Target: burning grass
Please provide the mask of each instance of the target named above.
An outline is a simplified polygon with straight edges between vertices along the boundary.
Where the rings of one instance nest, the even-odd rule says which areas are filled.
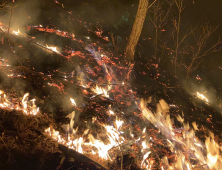
[[[39,114],[35,116],[31,115],[25,115],[23,111],[11,110],[5,108],[0,110],[0,151],[1,155],[0,164],[0,169],[9,170],[41,170],[48,170],[50,169],[55,170],[55,169],[59,170],[71,168],[92,169],[99,169],[89,162],[94,162],[90,159],[83,161],[87,158],[81,154],[76,157],[76,155],[71,154],[63,149],[62,151],[57,142],[47,135],[44,134],[44,129],[50,125],[54,127],[57,127],[53,119],[45,114]]]
[[[175,117],[180,125],[177,128],[171,118],[170,107],[177,107],[173,104],[169,105],[162,99],[154,99],[150,98],[150,101],[141,100],[126,81],[120,81],[121,76],[117,74],[116,70],[121,70],[121,68],[111,62],[104,60],[105,56],[92,45],[86,45],[85,49],[91,54],[86,63],[94,62],[95,67],[84,65],[86,72],[79,68],[71,73],[66,70],[67,75],[61,80],[59,84],[54,82],[53,78],[47,78],[49,88],[57,89],[61,95],[59,96],[54,89],[53,92],[59,103],[62,99],[62,95],[66,96],[71,99],[69,104],[66,100],[67,105],[72,106],[68,116],[70,119],[70,124],[57,127],[52,118],[45,115],[37,114],[38,110],[33,100],[28,100],[28,94],[24,95],[23,99],[16,104],[7,98],[4,92],[0,93],[1,101],[1,107],[13,109],[22,110],[25,115],[20,112],[12,111],[3,111],[1,116],[2,124],[2,151],[5,153],[3,165],[7,166],[7,160],[14,161],[15,169],[22,166],[20,164],[30,159],[33,164],[32,160],[29,156],[37,157],[38,163],[38,168],[42,168],[45,163],[52,161],[53,155],[59,153],[58,146],[64,153],[84,162],[88,162],[94,159],[94,164],[111,169],[199,169],[201,168],[210,169],[214,168],[219,170],[221,163],[221,149],[215,140],[212,133],[207,132],[201,142],[197,137],[197,132],[201,131],[194,122],[192,128],[177,112]],[[82,87],[74,89],[82,94],[84,102],[75,101],[72,97],[78,98],[73,94],[67,93],[67,88],[65,82],[73,83],[75,78],[73,73],[77,73],[77,81],[76,86]],[[77,111],[81,112],[78,123],[74,118]],[[53,46],[47,48],[59,54],[56,48]],[[41,26],[41,30],[47,32],[56,32],[51,29],[43,29]],[[204,95],[198,97],[206,102],[209,102]],[[44,130],[49,135],[47,137],[43,135]],[[152,100],[154,100],[155,110],[152,106]],[[62,117],[68,112],[62,111]],[[56,161],[61,161],[57,156]],[[38,46],[46,48],[42,44]],[[27,159],[21,160],[19,159],[24,157]],[[40,29],[40,27],[35,27],[35,29]],[[60,55],[61,58],[66,55]],[[128,71],[127,76],[130,72],[129,68]],[[32,81],[31,77],[30,79],[26,81]]]
[[[158,104],[156,113],[151,112],[147,107],[147,102],[149,107],[149,101],[142,100],[137,111],[130,115],[130,113],[126,114],[120,111],[122,106],[112,101],[112,106],[116,108],[114,112],[110,105],[102,107],[98,104],[106,99],[102,96],[96,96],[104,99],[97,101],[96,98],[91,98],[89,110],[85,110],[82,115],[82,120],[85,124],[79,124],[77,129],[74,128],[74,124],[75,110],[67,116],[70,120],[70,124],[63,125],[63,127],[57,127],[53,119],[45,114],[41,114],[33,111],[38,110],[33,100],[29,101],[27,92],[24,96],[21,101],[13,103],[12,99],[7,97],[3,91],[1,91],[1,106],[6,110],[1,110],[0,122],[1,122],[0,130],[2,135],[0,151],[4,153],[2,165],[11,169],[19,169],[26,161],[25,166],[29,167],[37,162],[40,169],[44,169],[52,160],[55,155],[55,161],[60,162],[61,156],[60,150],[66,154],[82,162],[92,162],[96,165],[104,169],[122,169],[129,168],[137,169],[144,168],[148,169],[161,168],[178,168],[183,167],[187,169],[193,168],[198,169],[199,167],[214,168],[218,169],[221,163],[220,147],[214,137],[213,133],[200,128],[193,122],[193,128],[184,122],[184,118],[178,115],[176,120],[181,123],[181,127],[175,127],[174,123],[170,118],[168,105],[164,100],[160,100]],[[201,142],[197,137],[196,131],[206,131],[205,136]],[[70,105],[77,107],[74,99],[70,98]],[[95,116],[91,113],[95,109]],[[42,133],[47,132],[49,137]],[[97,103],[93,108],[92,103]],[[55,132],[54,128],[60,130]],[[131,124],[128,122],[131,118]],[[26,167],[21,168],[26,170]]]

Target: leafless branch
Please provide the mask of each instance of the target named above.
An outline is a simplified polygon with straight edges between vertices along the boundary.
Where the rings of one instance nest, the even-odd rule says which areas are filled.
[[[10,26],[11,22],[12,14],[14,6],[14,1],[11,8],[11,9],[9,22],[8,31],[8,38],[9,36]]]
[[[180,46],[183,41],[196,29],[193,30],[191,28],[190,31],[189,29],[180,41],[178,45]]]
[[[197,59],[208,55],[215,52],[219,51],[221,49],[216,50],[216,46],[222,43],[221,41],[219,41],[214,45],[201,55],[197,57],[194,57]]]
[[[183,9],[183,0],[175,0],[176,6],[177,4],[178,12],[178,21],[175,20],[176,36],[176,52],[174,61],[175,63],[175,76],[176,74],[176,65],[178,56],[179,44],[179,39],[180,27],[181,17],[181,13]]]
[[[148,10],[154,3],[158,0],[155,0],[152,4],[148,6]]]

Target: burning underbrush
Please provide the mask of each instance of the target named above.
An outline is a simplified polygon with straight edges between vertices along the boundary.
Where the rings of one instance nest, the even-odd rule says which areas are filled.
[[[0,150],[1,154],[0,165],[1,169],[9,170],[32,169],[41,169],[45,170],[54,169],[65,169],[69,168],[96,169],[95,165],[91,164],[92,160],[87,160],[85,164],[83,164],[84,160],[86,157],[82,155],[82,157],[76,157],[80,155],[67,152],[63,153],[61,151],[61,145],[60,148],[58,142],[54,140],[43,132],[49,125],[53,127],[57,127],[57,125],[52,116],[45,114],[41,114],[33,108],[33,103],[27,100],[27,105],[23,105],[22,102],[28,98],[26,93],[21,100],[17,99],[15,103],[11,102],[16,100],[11,96],[2,95],[5,97],[1,96],[0,111]],[[4,93],[2,90],[1,92],[3,95]],[[61,127],[59,128],[62,131]]]
[[[56,157],[61,154],[58,148],[58,144],[50,138],[47,138],[43,135],[44,127],[47,127],[48,123],[53,124],[52,120],[46,115],[39,115],[34,117],[30,115],[25,115],[20,111],[5,109],[0,109],[0,131],[1,135],[0,140],[0,150],[1,154],[0,165],[1,169],[11,170],[12,169],[47,169],[47,167],[51,167],[54,169],[56,169],[56,165],[59,165],[59,161]],[[54,163],[54,168],[52,166]]]
[[[184,120],[182,116],[177,116],[176,124],[181,126],[175,126],[168,113],[169,109],[168,103],[161,99],[157,105],[156,113],[152,113],[148,108],[150,101],[141,100],[138,104],[135,100],[134,107],[130,107],[133,112],[126,114],[126,107],[122,107],[117,103],[112,101],[112,104],[107,104],[107,99],[102,96],[95,97],[90,100],[89,107],[82,111],[82,115],[78,118],[82,121],[75,126],[74,120],[75,116],[75,110],[66,117],[70,119],[70,123],[59,126],[54,122],[53,118],[35,111],[37,111],[34,101],[28,99],[28,94],[24,95],[21,101],[13,102],[13,98],[6,96],[1,90],[1,107],[5,109],[1,111],[1,152],[5,153],[2,165],[10,169],[18,169],[22,167],[23,161],[29,161],[24,166],[31,166],[33,160],[27,157],[31,156],[40,161],[39,168],[43,169],[49,165],[52,169],[51,162],[53,157],[57,163],[57,168],[61,168],[64,160],[61,155],[61,151],[73,158],[82,162],[92,162],[98,167],[105,169],[197,169],[220,169],[221,163],[220,148],[218,139],[214,138],[214,135],[205,128],[192,123],[191,128]],[[74,106],[74,110],[78,108],[74,99],[70,97],[70,105]],[[203,137],[199,140],[195,134],[202,134]],[[126,101],[122,100],[122,105],[124,106]],[[124,91],[122,88],[118,90]],[[103,100],[103,105],[98,105],[102,103]],[[93,113],[94,109],[97,112]]]
[[[58,153],[56,161],[60,161],[61,151],[77,160],[84,162],[92,162],[98,167],[102,169],[155,169],[168,170],[179,169],[177,170],[212,169],[219,170],[222,163],[220,141],[206,128],[203,125],[185,121],[183,113],[176,104],[176,102],[168,103],[164,100],[151,97],[147,100],[141,99],[128,83],[129,77],[132,67],[121,67],[111,61],[102,48],[96,48],[95,44],[85,44],[67,32],[46,28],[42,26],[34,26],[29,28],[63,37],[69,38],[73,41],[77,41],[82,45],[82,49],[86,53],[70,51],[63,54],[56,47],[45,45],[32,41],[42,49],[47,50],[59,59],[57,63],[63,62],[67,65],[71,65],[72,71],[67,70],[63,72],[58,69],[51,70],[46,73],[41,73],[20,67],[20,69],[24,76],[18,76],[18,71],[7,75],[7,79],[30,81],[36,81],[35,87],[33,91],[37,90],[41,91],[45,90],[43,94],[41,107],[45,107],[49,106],[43,101],[45,99],[53,103],[56,109],[52,110],[56,113],[60,111],[63,115],[57,119],[67,120],[54,123],[55,115],[53,118],[46,115],[47,112],[37,109],[40,102],[35,103],[35,99],[30,100],[27,93],[22,98],[10,97],[0,90],[0,107],[7,110],[1,112],[2,132],[1,142],[2,150],[5,154],[3,161],[3,165],[7,166],[8,160],[13,158],[16,168],[22,166],[17,162],[24,162],[19,160],[20,155],[25,153],[32,154],[39,157],[41,163],[47,162],[51,154],[53,158]],[[16,36],[23,36],[30,41],[30,37],[18,31],[12,33]],[[57,109],[63,101],[68,108],[67,110]],[[199,99],[208,103],[208,99],[199,93]],[[75,60],[81,66],[72,67]],[[62,75],[62,73],[66,75],[58,80],[58,75]],[[9,65],[2,63],[1,67],[9,67]],[[172,108],[176,108],[176,112],[171,113]],[[46,91],[45,85],[50,90]],[[69,91],[76,91],[75,94]],[[81,60],[76,59],[78,56]],[[48,161],[52,161],[51,157]]]

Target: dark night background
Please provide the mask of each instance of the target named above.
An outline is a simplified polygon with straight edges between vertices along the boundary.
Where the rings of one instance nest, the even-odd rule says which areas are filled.
[[[117,64],[120,61],[133,25],[138,6],[138,0],[41,0],[15,0],[10,23],[10,30],[18,30],[32,37],[35,37],[35,41],[44,44],[54,45],[58,47],[62,50],[66,49],[78,51],[84,51],[83,47],[67,38],[61,37],[32,30],[28,31],[26,26],[42,25],[45,27],[57,29],[75,34],[77,39],[90,43],[94,42],[103,47],[105,43],[109,47],[109,51],[113,54],[112,58]],[[153,57],[154,50],[153,49],[154,29],[150,21],[152,14],[148,9],[148,12],[135,54],[135,66],[130,76],[130,83],[133,89],[137,92],[138,96],[146,98],[154,96],[158,99],[162,98],[169,103],[176,103],[185,114],[185,119],[190,122],[195,121],[206,126],[217,135],[221,135],[222,129],[222,110],[220,105],[222,104],[222,50],[202,58],[197,62],[201,62],[197,69],[191,73],[187,82],[187,87],[184,84],[186,73],[178,68],[178,72],[175,78],[174,71],[173,55],[166,52],[159,62],[158,73],[162,76],[156,81],[157,68],[151,66],[157,61]],[[55,73],[54,69],[62,72],[71,72],[85,61],[79,59],[73,60],[72,64],[66,63],[66,60],[55,54],[49,54],[46,50],[42,49],[31,43],[24,38],[18,38],[12,35],[10,37],[17,45],[22,44],[23,48],[13,47],[17,54],[10,54],[10,48],[6,49],[6,45],[0,47],[0,58],[5,58],[9,60],[11,65],[19,66],[18,57],[23,65],[37,72],[41,72],[46,76],[52,73],[59,77],[61,73]],[[187,29],[208,23],[213,26],[218,26],[217,30],[210,36],[206,45],[210,47],[218,41],[222,34],[222,17],[221,13],[222,9],[222,0],[184,0],[184,10],[181,17],[181,34],[185,33]],[[58,92],[51,91],[47,89],[43,90],[38,87],[38,81],[45,85],[43,80],[36,77],[35,81],[22,80],[15,83],[14,89],[23,93],[28,90],[32,96],[49,103],[41,109],[46,112],[51,112],[58,123],[65,121],[60,117],[70,108],[66,109],[68,98],[63,96]],[[6,6],[12,6],[12,2],[8,1],[5,8],[0,11],[0,22],[5,25],[9,24],[11,10]],[[165,38],[170,35],[172,26],[170,23],[173,18],[178,16],[175,8],[173,8],[170,16],[167,20],[168,24],[161,29],[166,29],[162,34]],[[103,36],[108,36],[110,41],[109,44],[91,33],[98,28],[103,30]],[[210,100],[210,105],[206,104],[195,97],[196,90],[204,94]],[[115,51],[111,41],[110,32],[119,40],[119,52]],[[78,97],[78,103],[82,103],[83,97],[73,90],[76,86],[67,87],[67,92]],[[2,79],[0,87],[5,88],[10,84],[7,79]],[[166,84],[170,87],[178,86],[180,88],[167,88],[161,84]],[[51,101],[50,95],[56,98],[57,101]],[[195,79],[198,75],[202,81]],[[193,39],[187,38],[192,43]],[[216,48],[222,48],[221,44]],[[210,118],[212,122],[206,122]],[[165,11],[168,6],[164,6]],[[86,37],[91,37],[88,41]],[[48,90],[51,95],[47,94]]]
[[[29,1],[22,0],[20,1],[15,1],[15,10],[13,11],[11,23],[11,28],[16,30],[18,28],[23,29],[28,25],[36,25],[41,24],[45,26],[53,26],[61,30],[64,30],[70,32],[74,32],[76,36],[88,36],[80,34],[88,34],[82,31],[83,30],[82,25],[79,24],[78,20],[96,26],[107,29],[115,35],[121,37],[124,46],[126,42],[126,39],[130,34],[137,8],[137,1],[129,0],[83,1],[59,1],[60,4],[56,3],[52,0],[40,1]],[[207,22],[213,26],[219,25],[218,29],[213,33],[208,42],[217,42],[219,37],[221,36],[222,28],[220,25],[222,20],[221,9],[222,11],[222,2],[218,0],[211,1],[205,0],[188,0],[183,2],[185,8],[182,14],[181,30],[186,30],[192,26],[196,26],[204,24]],[[202,79],[201,83],[205,86],[210,83],[218,89],[218,96],[221,92],[220,89],[221,85],[220,76],[221,68],[220,70],[221,58],[221,51],[201,59],[203,60],[197,72]],[[143,58],[151,58],[152,54],[152,42],[147,43],[149,37],[152,37],[152,28],[149,24],[149,15],[146,20],[140,40],[136,53],[136,59],[141,52]],[[8,24],[10,12],[1,11],[1,22]],[[52,39],[50,42],[60,44],[60,40]],[[12,5],[9,1],[6,5]],[[168,70],[171,66],[165,66]],[[192,75],[196,77],[196,72]],[[168,30],[167,29],[165,33],[166,35]],[[64,8],[61,7],[63,3]]]
[[[26,25],[36,25],[40,24],[46,27],[50,27],[74,33],[77,38],[81,39],[87,36],[91,36],[92,41],[97,41],[96,37],[87,31],[87,29],[91,29],[102,28],[104,31],[103,35],[109,36],[110,32],[119,39],[120,45],[120,49],[119,53],[122,54],[126,44],[126,39],[129,37],[136,13],[137,9],[138,1],[121,0],[93,1],[57,1],[50,0],[42,1],[15,1],[15,9],[12,14],[11,25],[11,29],[16,30],[18,28],[22,31],[26,32]],[[218,0],[216,1],[207,1],[209,0],[199,1],[188,0],[183,2],[185,8],[182,13],[181,24],[181,33],[184,34],[191,26],[194,27],[208,23],[213,26],[219,25],[218,29],[209,37],[207,45],[209,46],[216,43],[221,35],[222,27],[220,26],[222,18],[221,12],[222,6],[222,2]],[[198,62],[202,61],[197,70],[191,73],[188,85],[192,89],[184,89],[193,94],[197,89],[201,89],[201,93],[208,91],[204,94],[209,98],[222,98],[221,84],[220,75],[222,71],[221,67],[221,50],[208,56],[202,58]],[[133,83],[149,79],[151,74],[152,75],[156,74],[154,70],[148,71],[146,67],[143,63],[150,63],[155,62],[153,59],[153,46],[154,30],[149,18],[152,15],[148,12],[146,20],[137,48],[135,56],[135,75],[132,79]],[[45,35],[41,33],[35,33],[33,34],[40,43],[54,45],[65,48],[68,47],[77,50],[78,48],[75,44],[71,44],[68,40],[64,38],[62,39],[52,35]],[[165,71],[173,76],[174,72],[174,65],[171,61],[173,56],[170,56],[166,53],[164,57],[159,63],[161,71]],[[178,80],[182,85],[185,78],[185,72],[178,69],[177,80],[171,80],[170,84],[173,86],[177,85]],[[7,25],[9,20],[10,12],[6,12],[2,10],[2,14],[1,21]],[[167,21],[169,24],[173,17],[176,17],[177,13],[175,9],[172,9],[172,14]],[[162,35],[169,35],[171,27],[167,25],[163,27],[166,31]],[[142,94],[146,91],[155,92],[152,88],[144,90],[143,87],[138,87]],[[28,54],[28,50],[23,52],[23,55],[34,55],[38,56],[38,50],[35,51],[35,54]],[[141,72],[144,71],[149,73],[145,76],[138,75],[137,72]],[[196,81],[197,74],[203,81]],[[12,5],[9,1],[7,5]],[[119,56],[113,51],[114,55]],[[189,42],[193,40],[188,38]],[[137,83],[136,87],[141,83]],[[103,43],[101,40],[100,45]],[[62,69],[64,66],[60,66]],[[133,79],[137,77],[135,81]],[[45,70],[40,70],[44,72]]]

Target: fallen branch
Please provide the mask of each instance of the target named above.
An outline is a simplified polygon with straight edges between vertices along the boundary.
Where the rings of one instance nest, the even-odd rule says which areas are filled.
[[[70,149],[67,147],[63,145],[59,144],[59,148],[61,151],[69,156],[71,156],[73,158],[78,160],[82,162],[89,162],[87,163],[91,162],[95,164],[97,166],[103,169],[103,170],[107,170],[108,169],[97,162],[80,153],[74,150]]]

